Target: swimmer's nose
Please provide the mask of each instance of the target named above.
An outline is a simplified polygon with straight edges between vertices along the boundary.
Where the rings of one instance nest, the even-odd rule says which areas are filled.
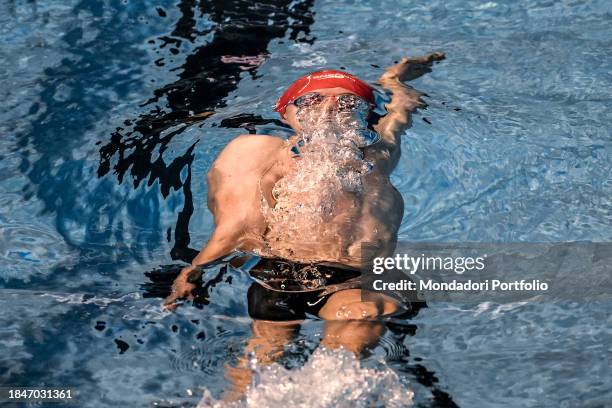
[[[334,110],[336,106],[336,98],[332,97],[328,97],[324,99],[323,104],[323,108],[324,112],[328,113]]]

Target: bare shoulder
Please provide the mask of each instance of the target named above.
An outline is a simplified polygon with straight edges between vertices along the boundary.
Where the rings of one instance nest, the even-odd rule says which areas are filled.
[[[223,150],[219,156],[220,159],[223,156],[241,154],[257,151],[265,150],[267,151],[277,149],[285,144],[285,140],[280,137],[268,135],[244,134],[233,139]]]
[[[233,139],[221,152],[210,169],[208,176],[210,181],[211,177],[227,175],[246,177],[258,176],[261,171],[274,161],[278,153],[285,145],[285,140],[279,137],[267,135],[241,135]]]

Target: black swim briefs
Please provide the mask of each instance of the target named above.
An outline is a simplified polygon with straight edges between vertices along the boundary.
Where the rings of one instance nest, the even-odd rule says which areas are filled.
[[[359,287],[359,278],[361,274],[359,270],[342,266],[335,266],[320,264],[304,264],[274,259],[263,258],[257,265],[250,269],[249,273],[255,281],[248,289],[248,313],[254,319],[278,321],[297,320],[305,319],[307,315],[317,316],[320,310],[330,295],[340,290]]]

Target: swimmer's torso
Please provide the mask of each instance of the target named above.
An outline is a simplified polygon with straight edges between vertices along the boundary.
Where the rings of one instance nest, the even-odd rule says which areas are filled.
[[[217,226],[233,224],[242,230],[237,249],[259,252],[263,255],[303,262],[331,262],[360,267],[361,243],[376,243],[383,252],[392,252],[403,213],[403,202],[401,196],[375,164],[353,156],[354,149],[339,149],[322,144],[301,147],[299,157],[295,153],[295,137],[287,141],[272,136],[250,135],[235,139],[218,158],[209,174],[209,206],[214,215]],[[239,161],[237,157],[249,158]]]

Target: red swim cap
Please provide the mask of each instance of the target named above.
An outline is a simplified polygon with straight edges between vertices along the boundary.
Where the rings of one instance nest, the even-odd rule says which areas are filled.
[[[370,102],[374,103],[374,91],[372,87],[365,82],[350,74],[342,71],[334,70],[322,70],[305,75],[294,82],[279,99],[276,104],[275,110],[284,118],[287,105],[291,103],[299,97],[309,92],[319,89],[341,87],[350,91]]]

